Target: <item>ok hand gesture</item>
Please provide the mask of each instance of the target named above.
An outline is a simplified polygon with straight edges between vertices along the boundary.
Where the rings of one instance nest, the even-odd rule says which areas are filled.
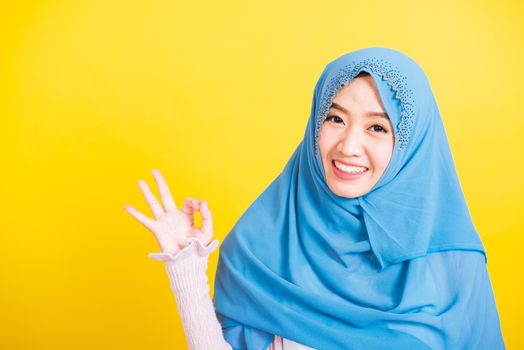
[[[212,215],[205,200],[201,201],[193,197],[187,197],[181,211],[177,208],[163,175],[157,169],[153,169],[152,172],[159,190],[163,206],[157,201],[155,196],[150,190],[146,182],[142,180],[139,181],[139,186],[155,218],[155,221],[143,214],[130,205],[124,205],[125,210],[134,217],[155,235],[157,241],[162,251],[168,253],[175,254],[185,247],[188,238],[195,238],[205,245],[210,243],[214,234],[213,230]],[[202,218],[202,223],[201,227],[194,227],[194,212],[200,211]]]

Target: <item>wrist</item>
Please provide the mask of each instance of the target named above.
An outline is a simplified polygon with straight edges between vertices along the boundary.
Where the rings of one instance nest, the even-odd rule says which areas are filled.
[[[176,255],[179,252],[186,246],[187,242],[184,242],[183,246],[181,243],[167,243],[159,242],[160,250],[163,253],[167,253],[172,255]]]

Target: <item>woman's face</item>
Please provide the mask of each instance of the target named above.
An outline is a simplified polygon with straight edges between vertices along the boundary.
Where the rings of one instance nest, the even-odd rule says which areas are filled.
[[[393,127],[383,107],[373,79],[370,75],[364,75],[356,78],[349,84],[341,89],[333,100],[327,117],[320,130],[319,147],[327,183],[332,192],[343,197],[352,198],[360,196],[370,191],[383,174],[392,156],[394,141]]]

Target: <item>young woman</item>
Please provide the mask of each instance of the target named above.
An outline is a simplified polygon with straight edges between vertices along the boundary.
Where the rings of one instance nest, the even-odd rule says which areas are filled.
[[[383,48],[366,48],[343,55],[326,66],[315,87],[312,106],[304,137],[281,173],[241,216],[221,246],[213,301],[209,295],[206,273],[208,255],[218,246],[218,240],[213,240],[212,216],[206,202],[188,196],[181,210],[177,208],[159,171],[152,170],[162,198],[163,208],[142,180],[138,183],[155,216],[154,221],[127,205],[125,209],[155,234],[162,252],[150,254],[150,258],[165,261],[190,349],[199,349],[505,349],[498,314],[486,265],[487,261],[485,250],[472,222],[456,171],[441,118],[427,77],[414,61],[399,51]],[[193,213],[198,210],[202,216],[202,227],[193,227]]]

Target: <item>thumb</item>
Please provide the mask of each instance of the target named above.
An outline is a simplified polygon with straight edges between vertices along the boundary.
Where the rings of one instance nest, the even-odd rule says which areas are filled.
[[[202,231],[206,239],[209,240],[213,237],[213,223],[211,211],[209,209],[208,204],[206,200],[201,201],[200,211],[202,219],[201,231]]]

